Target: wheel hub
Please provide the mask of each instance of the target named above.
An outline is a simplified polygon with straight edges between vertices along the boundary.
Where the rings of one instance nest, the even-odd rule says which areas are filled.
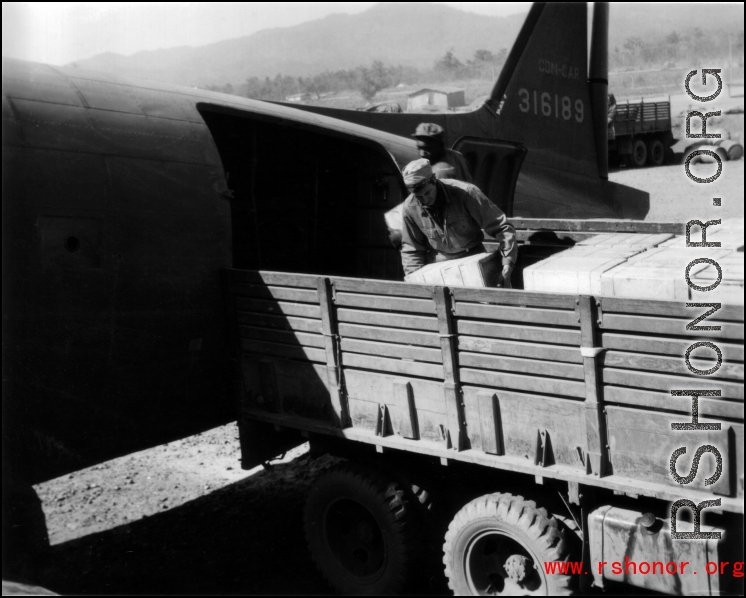
[[[526,577],[527,572],[534,568],[532,560],[525,556],[518,554],[513,554],[505,561],[504,568],[509,578],[516,583],[522,583]]]
[[[373,531],[371,527],[367,521],[359,521],[357,525],[357,535],[359,540],[364,543],[369,544],[373,539]]]
[[[518,595],[547,595],[547,585],[542,572],[536,568],[531,554],[523,543],[511,534],[496,530],[483,532],[472,540],[465,555],[465,571],[472,594],[505,596]]]
[[[361,579],[379,575],[386,560],[386,543],[380,528],[370,512],[358,502],[350,499],[339,499],[327,511],[325,519],[325,533],[328,545],[338,562],[348,573]]]

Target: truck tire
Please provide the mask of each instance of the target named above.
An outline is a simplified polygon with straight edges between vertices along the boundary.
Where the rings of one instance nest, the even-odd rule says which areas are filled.
[[[647,161],[648,155],[647,147],[644,141],[640,139],[634,140],[633,147],[631,157],[631,162],[634,167],[641,167],[645,165]]]
[[[415,511],[420,528],[418,570],[416,578],[412,580],[412,590],[439,595],[443,595],[448,590],[443,568],[443,540],[450,520],[457,509],[452,501],[453,493],[450,485],[444,485],[444,480],[440,480],[430,472],[419,467],[389,460],[383,462],[365,461],[364,465],[376,471],[386,479],[394,479],[405,492],[410,507]]]
[[[450,589],[457,595],[571,595],[569,575],[545,573],[544,563],[567,561],[569,546],[556,520],[533,502],[511,494],[495,493],[475,499],[460,510],[449,526],[444,547],[444,561]]]
[[[649,141],[647,149],[648,157],[648,163],[653,166],[662,166],[665,160],[666,154],[664,145],[661,140],[653,138]]]
[[[401,593],[407,589],[407,584],[418,577],[419,556],[422,552],[420,526],[415,510],[400,485],[377,472],[352,463],[342,463],[321,474],[311,487],[305,508],[305,530],[307,542],[314,561],[325,579],[339,592],[345,595],[373,595]]]

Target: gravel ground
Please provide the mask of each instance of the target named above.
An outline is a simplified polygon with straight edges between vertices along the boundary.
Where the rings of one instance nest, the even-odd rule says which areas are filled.
[[[331,591],[315,569],[304,543],[302,517],[304,498],[309,485],[317,473],[332,462],[330,458],[308,459],[306,444],[290,452],[268,470],[259,467],[249,471],[240,470],[237,425],[233,424],[89,468],[37,486],[47,522],[53,554],[40,584],[63,594],[326,594]]]
[[[650,192],[651,208],[645,220],[664,222],[686,222],[692,219],[711,219],[719,217],[724,220],[743,217],[744,209],[744,159],[733,162],[724,162],[721,176],[710,184],[699,184],[692,181],[686,176],[683,164],[635,169],[620,169],[611,171],[609,177],[611,181]],[[716,172],[716,164],[696,164],[692,166],[692,173],[699,177],[710,176]],[[712,208],[712,197],[721,197],[722,208]]]
[[[609,180],[646,191],[650,194],[650,211],[645,220],[665,222],[686,222],[692,219],[715,218],[719,217],[724,220],[744,217],[744,160],[723,163],[723,169],[719,178],[712,183],[698,184],[687,177],[684,166],[685,150],[692,142],[684,140],[683,119],[679,119],[673,135],[679,140],[673,147],[676,163],[660,167],[632,168],[617,168],[610,171]],[[743,113],[724,115],[718,119],[711,118],[708,122],[708,132],[719,133],[726,139],[731,139],[743,144],[744,117]],[[691,165],[691,173],[702,178],[712,176],[716,171],[717,165],[700,163]],[[723,207],[712,209],[712,197],[721,197]],[[743,97],[739,105],[743,108]]]
[[[302,512],[305,493],[317,472],[331,463],[329,457],[311,461],[305,445],[289,453],[268,471],[260,467],[247,472],[240,469],[238,435],[234,423],[188,438],[92,467],[35,487],[43,503],[53,554],[40,584],[59,593],[94,594],[324,594],[331,591],[314,568],[303,538]],[[712,185],[698,185],[687,178],[682,164],[657,168],[613,170],[609,179],[650,192],[652,206],[648,221],[683,221],[716,217],[714,210],[724,219],[743,217],[744,161],[724,163],[723,175]],[[733,131],[743,133],[743,115],[733,122]],[[722,197],[723,208],[712,208],[711,197]],[[713,165],[700,165],[700,175]]]

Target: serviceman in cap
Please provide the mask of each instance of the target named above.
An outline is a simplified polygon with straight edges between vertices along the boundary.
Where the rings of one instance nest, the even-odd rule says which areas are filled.
[[[420,123],[411,137],[415,138],[420,156],[430,162],[435,178],[440,179],[455,179],[469,183],[473,182],[465,157],[457,151],[445,148],[444,129],[435,123]],[[400,204],[388,212],[384,216],[388,230],[390,241],[394,247],[401,250],[401,234],[402,224],[401,217],[402,205]],[[428,259],[429,264],[433,260]]]
[[[455,179],[469,183],[473,183],[468,164],[464,156],[460,152],[445,147],[444,130],[440,125],[432,123],[420,123],[412,136],[416,141],[420,157],[429,160],[434,174],[437,179]]]
[[[462,258],[473,254],[486,252],[483,242],[484,237],[483,230],[499,242],[502,259],[502,274],[498,287],[511,288],[510,277],[516,261],[517,247],[514,227],[508,222],[504,213],[494,204],[473,184],[450,179],[438,180],[428,160],[421,158],[408,164],[403,171],[404,181],[410,194],[404,202],[402,210],[402,262],[405,274],[409,274],[426,265],[428,251],[435,250],[435,262]]]

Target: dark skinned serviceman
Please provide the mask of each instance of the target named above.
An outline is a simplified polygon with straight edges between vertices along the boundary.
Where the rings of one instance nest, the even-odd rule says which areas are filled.
[[[421,158],[408,164],[403,171],[404,182],[410,194],[404,202],[402,217],[403,222],[401,255],[405,276],[426,265],[428,251],[435,250],[435,262],[457,259],[471,255],[486,252],[483,242],[485,232],[499,242],[502,259],[502,274],[497,286],[511,288],[510,277],[516,261],[517,249],[515,231],[503,212],[494,204],[473,184],[451,179],[437,179],[428,160]]]
[[[444,128],[434,123],[420,123],[412,137],[415,139],[420,157],[429,160],[434,174],[437,179],[455,179],[469,183],[473,183],[467,160],[462,154],[454,150],[446,148],[444,137]]]

